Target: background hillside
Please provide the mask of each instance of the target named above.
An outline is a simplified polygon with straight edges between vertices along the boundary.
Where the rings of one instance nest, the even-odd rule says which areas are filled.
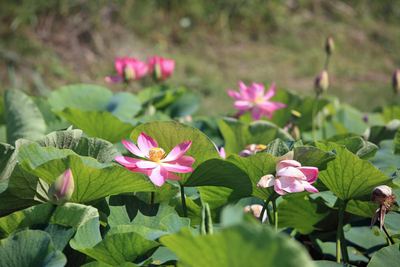
[[[143,59],[154,54],[171,57],[177,61],[176,74],[167,82],[186,86],[203,97],[201,114],[224,114],[232,111],[231,102],[224,90],[236,86],[238,80],[262,82],[268,84],[275,81],[278,87],[309,95],[313,93],[313,81],[316,74],[322,69],[325,58],[323,48],[325,38],[331,34],[335,39],[336,47],[330,67],[331,83],[330,94],[335,95],[363,110],[371,110],[380,105],[394,101],[390,87],[391,74],[400,64],[400,1],[330,1],[312,0],[268,1],[223,0],[209,1],[192,0],[102,1],[77,0],[71,1],[22,0],[18,1],[0,1],[0,90],[12,87],[22,88],[32,94],[46,94],[47,91],[68,83],[89,82],[105,85],[104,77],[113,73],[113,60],[115,56],[130,55]],[[141,85],[137,84],[125,90],[139,90]],[[124,88],[106,85],[117,89]],[[355,90],[364,92],[355,94]]]

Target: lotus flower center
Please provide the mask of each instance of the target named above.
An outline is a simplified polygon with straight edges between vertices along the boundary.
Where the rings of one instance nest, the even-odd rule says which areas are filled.
[[[165,151],[162,148],[156,147],[149,149],[149,159],[152,161],[157,162],[161,160],[165,155]]]
[[[257,96],[254,101],[255,104],[261,104],[265,102],[265,101],[263,96]]]

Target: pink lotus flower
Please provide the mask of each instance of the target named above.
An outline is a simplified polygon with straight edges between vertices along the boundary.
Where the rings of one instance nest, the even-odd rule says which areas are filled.
[[[315,187],[311,185],[317,180],[318,174],[318,168],[314,167],[302,167],[300,163],[294,160],[282,160],[277,164],[276,169],[276,177],[270,174],[263,176],[257,184],[257,186],[263,188],[267,188],[273,186],[275,191],[280,195],[284,195],[290,193],[306,191],[314,193],[319,192]]]
[[[174,70],[175,66],[175,62],[174,60],[161,57],[157,56],[154,56],[149,59],[149,66],[151,73],[152,71],[156,80],[164,80],[171,76]]]
[[[192,143],[191,141],[186,141],[176,146],[167,154],[166,154],[164,150],[158,146],[157,142],[149,136],[144,133],[141,133],[138,138],[137,143],[137,147],[134,143],[124,140],[122,142],[126,149],[139,158],[134,158],[122,156],[118,156],[114,159],[128,169],[134,172],[139,172],[147,175],[155,186],[162,186],[167,179],[174,180],[179,180],[180,178],[173,173],[188,173],[193,171],[192,166],[195,160],[193,157],[184,155],[189,149]]]
[[[136,58],[123,57],[121,58],[115,58],[115,68],[117,72],[118,76],[107,76],[105,79],[106,81],[111,83],[128,82],[132,80],[138,80],[144,77],[148,72],[149,68],[146,63],[136,59]]]
[[[271,119],[275,111],[286,107],[286,105],[282,103],[278,102],[268,101],[276,94],[276,87],[273,83],[266,94],[265,91],[264,85],[257,83],[252,83],[251,86],[246,86],[243,82],[239,82],[239,92],[231,90],[228,90],[228,95],[235,100],[234,106],[239,111],[238,115],[241,115],[247,111],[250,111],[254,120],[259,120],[263,115]]]

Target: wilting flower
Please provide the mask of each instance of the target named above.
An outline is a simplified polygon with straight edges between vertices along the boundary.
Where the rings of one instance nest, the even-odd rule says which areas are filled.
[[[261,214],[263,209],[263,206],[259,204],[252,204],[254,205],[249,205],[244,207],[244,212],[247,213],[251,213],[256,219],[260,219]],[[267,214],[268,213],[264,212],[263,217],[261,221],[263,224],[267,219]]]
[[[400,69],[398,69],[394,71],[392,78],[392,85],[394,93],[395,94],[399,94],[400,92]]]
[[[274,186],[274,189],[278,194],[283,195],[290,193],[306,191],[314,193],[319,192],[315,187],[311,185],[317,180],[318,174],[318,168],[314,167],[302,167],[300,163],[294,160],[282,160],[277,164],[276,169],[276,174],[275,178],[272,174],[264,175],[257,184],[258,187],[265,188],[269,187]]]
[[[372,193],[371,200],[374,202],[379,204],[379,208],[376,211],[376,212],[371,221],[371,226],[374,225],[378,218],[379,218],[380,227],[381,231],[384,224],[385,214],[389,212],[391,207],[393,206],[396,200],[396,198],[392,191],[391,187],[384,185],[380,185],[382,186],[375,187]]]
[[[48,192],[49,199],[58,204],[64,203],[70,199],[74,191],[75,185],[74,186],[74,181],[71,169],[68,169],[62,173],[54,182],[50,187],[48,191]]]
[[[137,143],[137,147],[134,143],[124,140],[122,142],[126,149],[139,158],[135,158],[122,156],[118,156],[114,159],[128,169],[134,172],[138,172],[147,175],[156,186],[162,186],[167,179],[174,180],[178,180],[181,178],[173,173],[188,173],[193,171],[192,166],[195,160],[193,157],[184,155],[189,149],[192,143],[191,141],[185,141],[174,147],[167,155],[164,150],[158,146],[157,142],[149,136],[144,133],[141,133],[138,138]]]
[[[271,119],[275,111],[286,107],[286,105],[282,103],[278,102],[268,101],[276,94],[276,87],[273,83],[266,94],[265,91],[264,85],[257,83],[252,83],[251,86],[246,86],[243,82],[239,82],[239,92],[231,90],[228,90],[228,95],[235,100],[234,107],[239,111],[238,115],[241,115],[247,111],[250,111],[254,120],[259,120],[263,115]]]
[[[149,59],[149,66],[150,70],[153,74],[155,79],[158,80],[164,80],[171,76],[173,73],[175,66],[175,61],[171,59],[169,59],[157,56],[154,56]]]
[[[247,157],[253,155],[266,149],[267,147],[266,145],[260,144],[249,144],[251,145],[247,145],[245,149],[240,152],[239,155],[243,157]]]
[[[329,76],[327,71],[325,70],[323,70],[315,79],[315,90],[318,95],[319,95],[327,90],[329,86]]]
[[[111,83],[128,82],[134,80],[138,80],[144,77],[148,72],[149,68],[147,64],[135,58],[125,57],[120,58],[115,58],[115,68],[117,72],[118,76],[107,76],[105,79],[106,81]]]

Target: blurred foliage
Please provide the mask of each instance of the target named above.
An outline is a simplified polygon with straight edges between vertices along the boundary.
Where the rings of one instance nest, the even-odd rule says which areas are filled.
[[[173,85],[183,85],[199,92],[203,97],[201,112],[205,114],[225,113],[230,104],[228,100],[215,102],[220,98],[226,98],[225,88],[234,86],[239,79],[267,83],[274,81],[281,87],[311,95],[313,76],[323,67],[323,40],[328,35],[334,35],[337,46],[330,68],[332,80],[331,93],[340,97],[345,97],[347,102],[368,110],[392,100],[389,88],[390,74],[400,64],[400,58],[397,52],[400,46],[400,34],[397,26],[400,21],[400,1],[379,1],[368,0],[346,1],[298,0],[277,1],[257,0],[220,0],[212,1],[190,0],[139,0],[91,1],[85,0],[55,1],[3,0],[0,4],[0,90],[12,87],[22,88],[41,95],[66,83],[89,82],[103,83],[104,77],[113,71],[112,60],[117,55],[130,55],[142,58],[158,53],[168,55],[177,61],[177,70],[170,82]],[[359,89],[364,93],[357,97],[349,93]],[[142,84],[135,84],[129,91],[141,89]],[[372,107],[367,100],[375,98],[376,102]]]

